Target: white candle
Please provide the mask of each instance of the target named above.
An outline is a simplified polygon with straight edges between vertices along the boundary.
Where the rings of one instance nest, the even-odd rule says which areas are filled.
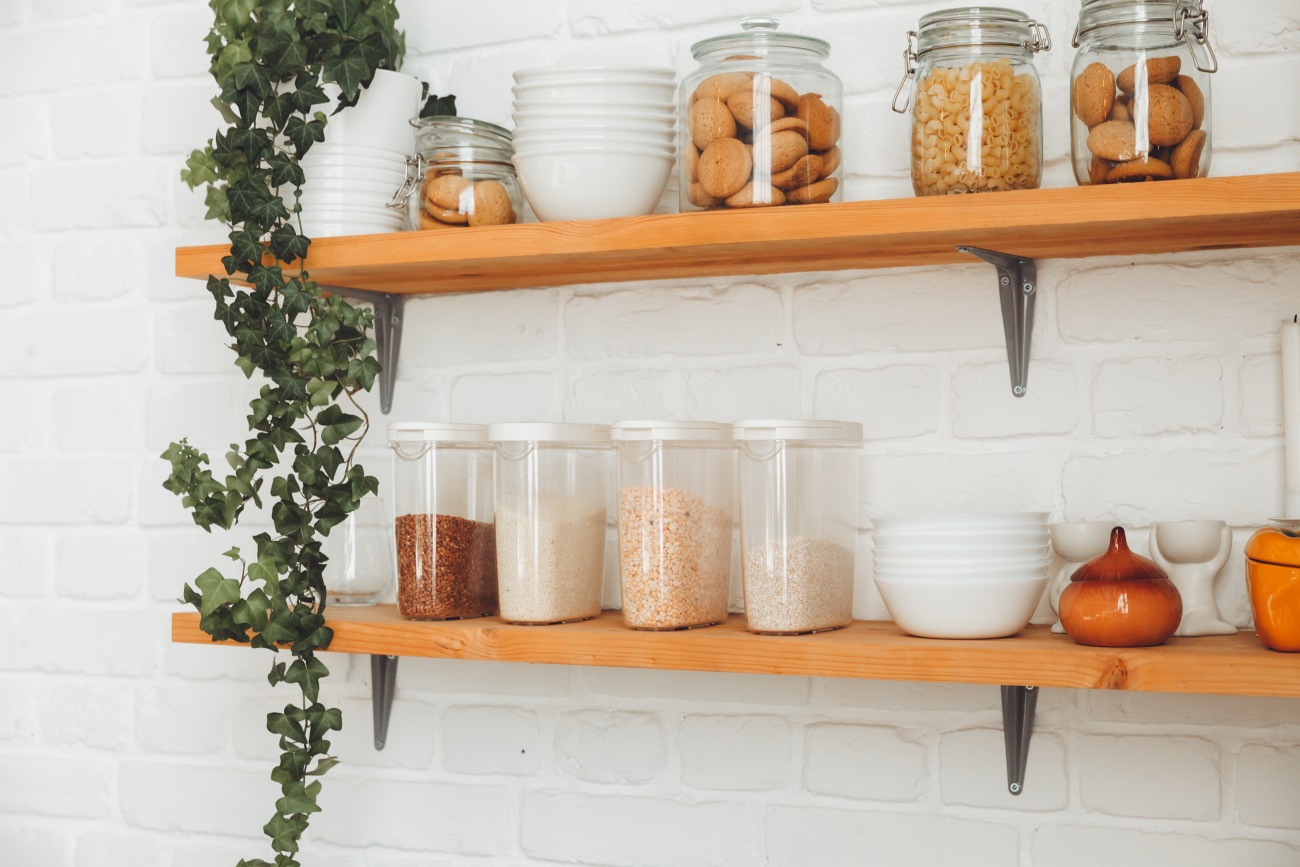
[[[1300,520],[1300,323],[1298,317],[1283,322],[1281,339],[1282,347],[1282,375],[1286,473],[1286,500],[1284,517],[1290,520]]]

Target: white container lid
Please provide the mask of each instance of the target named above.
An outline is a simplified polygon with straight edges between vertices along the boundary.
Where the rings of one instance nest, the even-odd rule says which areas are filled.
[[[723,423],[699,421],[634,420],[617,422],[611,426],[611,439],[615,441],[695,441],[726,442],[731,439],[731,426]]]
[[[494,442],[552,442],[594,444],[604,445],[610,442],[610,428],[606,425],[571,423],[548,423],[518,422],[516,423],[499,423],[488,425],[488,439]]]
[[[433,422],[395,422],[388,425],[388,443],[467,442],[489,442],[488,425]]]
[[[860,445],[863,440],[863,428],[860,423],[852,422],[825,420],[756,419],[740,421],[733,423],[734,439],[738,441],[770,441],[777,440],[830,443],[849,445]]]

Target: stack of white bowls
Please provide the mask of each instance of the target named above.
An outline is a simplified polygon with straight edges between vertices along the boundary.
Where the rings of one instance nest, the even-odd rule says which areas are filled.
[[[886,607],[900,628],[912,635],[935,638],[997,638],[1016,634],[1028,624],[1048,583],[1049,535],[1046,512],[898,516],[873,519],[873,556],[875,580]]]
[[[405,208],[395,209],[388,205],[406,178],[407,158],[414,150],[414,133],[409,120],[417,113],[423,85],[417,78],[380,69],[370,86],[361,92],[357,104],[328,117],[325,141],[314,144],[300,162],[306,181],[300,195],[302,228],[307,237],[384,233],[402,231],[405,221]],[[336,97],[338,88],[327,87],[327,96]]]
[[[675,160],[675,71],[664,67],[587,67],[553,67],[516,71],[514,78],[514,162],[521,187],[535,214],[543,221],[592,219],[653,214],[668,182]]]

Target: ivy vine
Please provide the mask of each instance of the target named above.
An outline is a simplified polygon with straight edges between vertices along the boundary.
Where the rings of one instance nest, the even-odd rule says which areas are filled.
[[[321,540],[379,486],[354,459],[370,424],[355,395],[370,390],[380,370],[371,333],[374,313],[323,293],[304,267],[311,242],[301,231],[296,190],[306,182],[299,160],[324,136],[330,102],[322,85],[339,85],[338,107],[353,104],[379,68],[397,70],[406,49],[394,0],[210,0],[215,20],[206,41],[211,72],[221,91],[213,101],[227,124],[202,149],[193,152],[181,177],[191,188],[206,185],[207,217],[229,225],[230,250],[221,262],[226,274],[209,276],[206,285],[243,373],[266,379],[247,416],[250,437],[224,455],[231,471],[218,479],[207,456],[183,439],[163,452],[171,470],[165,483],[204,530],[233,527],[249,504],[262,510],[265,478],[274,532],[256,534],[254,558],[233,547],[226,555],[238,566],[238,578],[211,567],[184,588],[182,601],[199,609],[201,628],[215,640],[241,642],[276,652],[268,680],[297,686],[301,696],[267,718],[267,730],[279,737],[281,756],[271,776],[282,792],[265,827],[275,860],[241,860],[238,867],[298,867],[299,843],[319,805],[320,777],[336,764],[327,735],[343,726],[341,711],[319,702],[320,682],[329,672],[316,653],[329,647],[333,633],[325,624],[326,591]],[[283,661],[277,652],[286,647],[291,660]]]

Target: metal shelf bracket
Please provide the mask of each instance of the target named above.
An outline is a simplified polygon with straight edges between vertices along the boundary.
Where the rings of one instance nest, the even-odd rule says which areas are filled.
[[[391,409],[400,349],[405,295],[375,292],[344,287],[321,285],[325,291],[370,304],[374,307],[376,354],[381,366],[379,384],[381,413],[388,414]]]
[[[1013,394],[1022,398],[1026,393],[1036,289],[1036,265],[1035,260],[970,246],[957,246],[957,250],[977,257],[996,266],[998,275],[1003,323]]]
[[[1010,794],[1017,797],[1023,790],[1029,748],[1033,730],[1038,689],[1031,686],[1001,686],[1001,692],[1008,787]]]
[[[374,746],[377,751],[384,749],[386,742],[389,723],[395,691],[396,676],[399,657],[390,655],[371,655],[372,701],[374,738]]]

